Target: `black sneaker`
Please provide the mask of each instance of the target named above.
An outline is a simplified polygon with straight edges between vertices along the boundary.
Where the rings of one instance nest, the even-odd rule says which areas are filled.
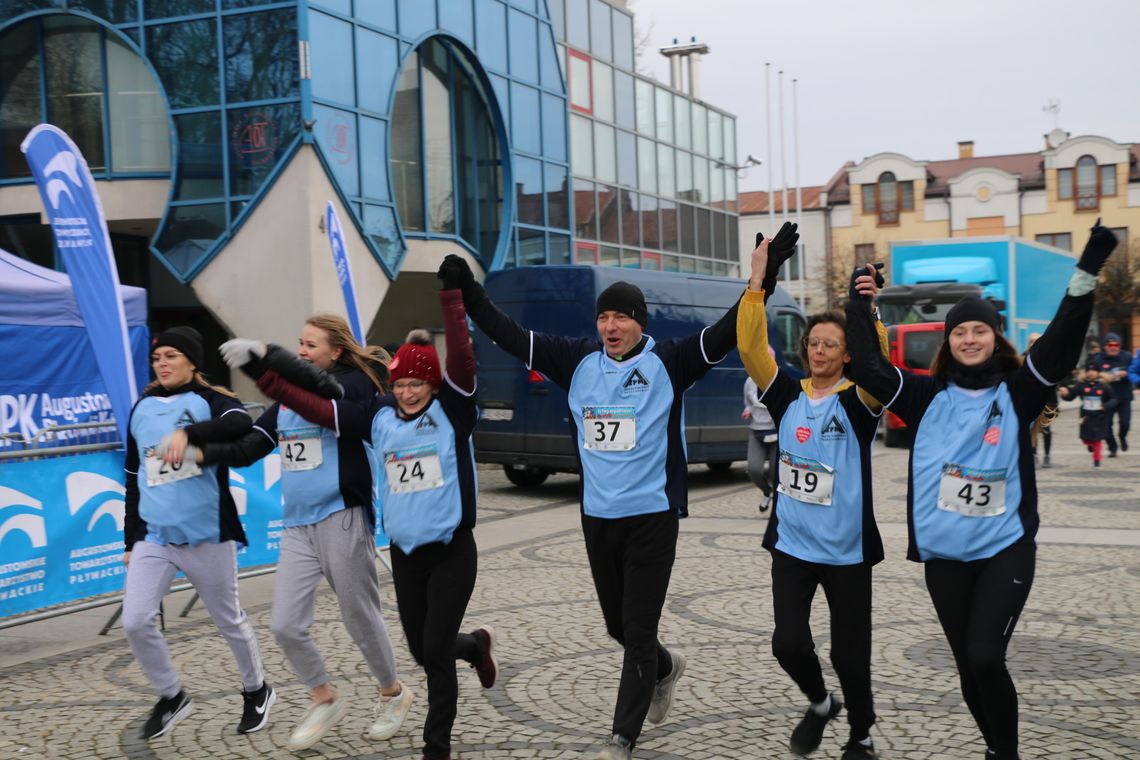
[[[806,755],[817,749],[821,741],[824,729],[827,723],[838,715],[844,706],[835,694],[830,695],[831,703],[830,709],[826,715],[819,715],[810,706],[806,712],[803,718],[792,733],[789,745],[791,751],[798,755]]]
[[[257,690],[250,692],[242,691],[243,703],[243,713],[237,729],[239,734],[245,734],[255,732],[263,728],[268,721],[270,709],[275,702],[275,692],[273,688],[267,681],[263,681],[262,686]]]
[[[1115,450],[1111,450],[1108,454],[1108,458],[1116,458],[1117,456],[1117,451]]]
[[[148,741],[162,736],[172,730],[177,723],[192,711],[192,699],[181,689],[174,697],[160,699],[155,705],[145,723],[142,732],[142,738]]]
[[[844,747],[841,760],[875,760],[878,756],[874,749],[873,744],[864,744],[857,740],[851,738]]]
[[[1123,452],[1127,452],[1129,447],[1127,440],[1125,436],[1121,435],[1119,443],[1120,450]]]
[[[472,666],[476,671],[483,689],[489,689],[496,683],[498,671],[498,664],[493,653],[495,641],[495,630],[490,626],[482,626],[470,634],[475,638],[481,653],[479,661]]]

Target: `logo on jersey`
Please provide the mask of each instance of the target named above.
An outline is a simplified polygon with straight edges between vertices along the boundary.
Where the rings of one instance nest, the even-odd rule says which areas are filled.
[[[433,431],[437,429],[437,425],[429,414],[424,414],[416,424],[415,429],[417,432],[422,431]]]
[[[799,443],[804,443],[810,438],[811,434],[810,428],[804,427],[797,427],[795,434],[795,436]]]
[[[826,440],[836,440],[846,438],[846,430],[836,414],[833,414],[831,418],[821,431],[821,439]]]
[[[1002,412],[996,400],[992,402],[986,421],[987,423],[991,421],[1003,417]]]
[[[192,415],[189,410],[183,410],[181,414],[175,423],[176,427],[180,429],[197,423]]]
[[[996,426],[992,426],[986,430],[983,436],[983,439],[987,444],[996,446],[999,442],[1001,433],[1000,428]]]
[[[628,395],[634,393],[641,393],[649,390],[650,383],[638,368],[634,368],[627,376],[622,385],[623,395]]]

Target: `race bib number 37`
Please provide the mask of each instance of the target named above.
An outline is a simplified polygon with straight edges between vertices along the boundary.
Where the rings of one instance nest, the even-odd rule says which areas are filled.
[[[636,419],[636,409],[631,406],[585,406],[582,411],[582,426],[585,449],[604,451],[628,451],[634,448],[637,442]]]
[[[393,493],[406,493],[422,491],[441,487],[444,482],[438,451],[434,443],[422,446],[385,452],[384,465],[389,491]]]
[[[162,458],[148,454],[144,461],[148,486],[153,487],[167,484],[201,475],[202,471],[196,462],[185,460],[180,464],[166,463]]]
[[[968,517],[987,517],[1000,515],[1006,511],[1005,502],[1006,471],[1002,469],[986,470],[966,467],[949,463],[944,465],[939,488],[938,507],[944,510],[958,513]]]
[[[282,469],[288,471],[303,471],[315,469],[323,463],[323,453],[321,439],[321,429],[317,426],[301,428],[294,428],[278,431],[278,440],[281,457]]]
[[[834,469],[818,461],[781,451],[779,459],[779,480],[778,491],[799,501],[826,506],[831,504],[834,484]]]

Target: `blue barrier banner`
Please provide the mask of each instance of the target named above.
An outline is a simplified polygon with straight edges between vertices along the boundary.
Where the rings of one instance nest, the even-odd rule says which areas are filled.
[[[31,130],[21,145],[38,188],[77,301],[119,429],[120,441],[126,442],[129,413],[137,396],[137,390],[125,315],[113,251],[98,195],[87,164],[79,149],[66,134],[51,124],[40,124]]]
[[[348,321],[354,336],[361,345],[365,344],[365,335],[362,328],[355,296],[353,279],[342,227],[337,213],[333,203],[328,201],[326,211],[326,227],[339,282],[341,286],[345,301]]]

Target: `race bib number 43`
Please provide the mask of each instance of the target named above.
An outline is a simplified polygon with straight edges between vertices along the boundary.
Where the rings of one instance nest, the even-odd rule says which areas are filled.
[[[148,454],[144,461],[147,481],[147,485],[153,487],[167,484],[201,475],[202,471],[197,463],[189,460],[184,460],[180,464],[166,463],[162,458]]]
[[[422,491],[441,487],[444,481],[436,444],[429,444],[417,447],[386,452],[384,456],[384,464],[389,491],[393,493],[405,493]]]
[[[582,411],[582,426],[585,449],[604,451],[629,451],[636,446],[637,439],[635,407],[630,406],[585,406]]]
[[[938,507],[944,510],[958,513],[968,517],[987,517],[1000,515],[1006,511],[1005,502],[1006,471],[1002,469],[984,470],[949,463],[944,464],[939,488]]]
[[[321,439],[321,429],[316,426],[311,427],[295,428],[278,431],[278,440],[281,457],[281,465],[283,470],[292,471],[302,471],[315,469],[323,463],[323,453]]]
[[[831,504],[834,484],[834,469],[818,461],[781,451],[779,459],[779,480],[778,491],[798,501],[827,506]]]

